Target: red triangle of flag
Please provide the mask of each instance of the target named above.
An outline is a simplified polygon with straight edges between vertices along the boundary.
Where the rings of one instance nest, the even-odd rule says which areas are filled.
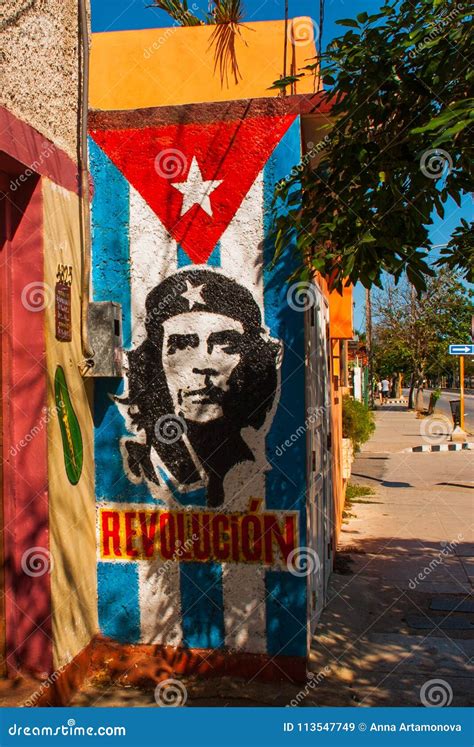
[[[205,263],[273,150],[295,118],[294,114],[287,115],[250,117],[244,120],[178,124],[123,130],[93,130],[91,136],[157,215],[167,230],[195,263]]]

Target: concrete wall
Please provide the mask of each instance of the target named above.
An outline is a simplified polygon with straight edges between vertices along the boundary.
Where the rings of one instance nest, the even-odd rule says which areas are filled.
[[[98,576],[100,628],[105,635],[124,642],[213,650],[226,648],[238,653],[305,658],[307,650],[307,579],[297,560],[306,543],[306,479],[303,316],[298,305],[288,301],[285,281],[292,269],[291,246],[279,267],[271,268],[273,248],[268,239],[274,186],[300,158],[300,121],[292,105],[278,99],[151,109],[144,112],[90,113],[91,169],[94,182],[93,217],[93,299],[122,303],[124,344],[129,356],[125,381],[103,380],[96,385],[95,402],[99,561]]]
[[[0,12],[0,54],[2,82],[0,89],[0,103],[19,118],[25,121],[75,159],[76,153],[77,112],[78,98],[78,0],[29,0],[21,3],[16,0],[4,0]]]

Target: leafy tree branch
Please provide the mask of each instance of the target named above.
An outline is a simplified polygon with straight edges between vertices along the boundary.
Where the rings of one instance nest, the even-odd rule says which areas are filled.
[[[340,288],[346,281],[361,282],[367,287],[380,286],[384,271],[397,280],[404,274],[418,290],[426,289],[426,279],[435,275],[430,254],[431,244],[428,234],[435,210],[442,219],[448,197],[460,205],[462,195],[473,189],[471,136],[473,124],[471,18],[469,7],[449,0],[396,0],[385,4],[377,14],[360,13],[357,18],[338,21],[349,30],[330,44],[323,57],[324,98],[332,104],[332,117],[326,146],[315,159],[304,159],[298,171],[277,188],[275,203],[275,259],[295,235],[301,264],[296,274],[306,280],[316,269],[330,279],[333,286]],[[465,279],[474,280],[472,227],[463,221],[436,262],[460,271]],[[316,63],[306,66],[307,75],[314,71]],[[276,81],[273,87],[280,88],[282,81]]]

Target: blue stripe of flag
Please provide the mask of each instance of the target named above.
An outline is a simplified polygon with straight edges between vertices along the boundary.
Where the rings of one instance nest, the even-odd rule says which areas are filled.
[[[97,570],[98,580],[98,604],[99,626],[103,634],[120,642],[137,643],[141,638],[140,622],[138,564],[130,562],[120,563],[99,562]]]
[[[300,159],[301,145],[300,121],[298,116],[291,125],[264,166],[264,290],[265,320],[272,336],[283,341],[284,351],[281,373],[282,387],[279,406],[267,437],[266,448],[267,459],[272,468],[266,475],[266,508],[299,510],[300,547],[306,545],[306,440],[304,434],[278,457],[275,451],[305,422],[304,313],[291,309],[287,301],[288,279],[295,268],[294,246],[289,245],[275,268],[271,267],[275,246],[270,239],[274,185],[287,176]],[[267,650],[269,654],[304,656],[306,652],[306,614],[307,603],[306,578],[299,578],[286,571],[266,572],[266,586]]]
[[[102,150],[90,138],[89,145],[90,168],[94,186],[94,194],[92,202],[92,265],[93,301],[114,301],[122,305],[123,346],[129,349],[131,341],[131,318],[129,240],[129,220],[130,216],[129,197],[129,183]],[[105,378],[95,380],[94,413],[95,439],[95,486],[97,498],[111,501],[144,503],[149,502],[156,503],[145,484],[135,485],[129,481],[124,471],[120,449],[120,439],[127,434],[123,417],[111,397],[123,393],[123,381],[115,378]]]
[[[213,649],[223,647],[225,639],[222,576],[222,568],[221,564],[213,562],[206,563],[190,562],[180,564],[180,581],[183,645],[192,648],[209,648]]]

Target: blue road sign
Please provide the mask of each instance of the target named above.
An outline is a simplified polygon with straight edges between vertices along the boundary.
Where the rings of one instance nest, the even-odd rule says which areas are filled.
[[[449,355],[474,355],[474,344],[450,344],[449,347]]]

